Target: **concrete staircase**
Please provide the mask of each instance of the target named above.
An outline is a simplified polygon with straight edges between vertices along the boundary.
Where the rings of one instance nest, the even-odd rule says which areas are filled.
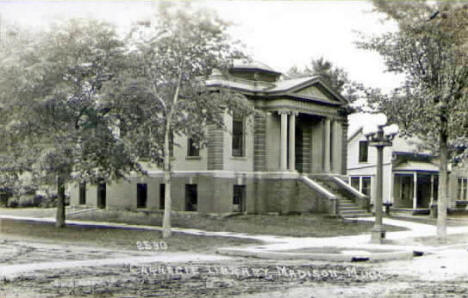
[[[364,195],[356,191],[342,182],[338,181],[339,177],[320,175],[322,176],[314,176],[309,177],[312,179],[330,192],[336,196],[338,203],[337,212],[340,217],[344,219],[352,219],[360,217],[371,217],[373,216],[368,210],[368,206],[364,207],[362,203],[358,200],[363,200]],[[368,203],[368,197],[367,200]]]
[[[371,217],[373,216],[371,213],[364,209],[358,206],[352,201],[346,198],[339,198],[338,209],[338,213],[341,217],[345,219],[348,218],[367,217]]]

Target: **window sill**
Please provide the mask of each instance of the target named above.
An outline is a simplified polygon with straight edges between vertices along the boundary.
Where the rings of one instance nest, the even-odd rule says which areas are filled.
[[[202,159],[201,156],[186,156],[186,160],[200,160]]]

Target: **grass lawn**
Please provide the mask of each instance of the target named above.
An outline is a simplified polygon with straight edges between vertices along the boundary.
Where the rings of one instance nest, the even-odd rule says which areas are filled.
[[[160,231],[149,231],[134,229],[100,228],[101,227],[85,227],[70,225],[61,229],[56,228],[52,223],[41,223],[29,221],[23,221],[2,219],[0,222],[0,235],[9,236],[7,235],[15,236],[21,239],[33,239],[78,244],[122,249],[139,250],[143,249],[143,241],[149,241],[148,245],[154,245],[154,241],[158,243],[163,240],[167,245],[166,251],[170,252],[185,251],[193,252],[214,253],[217,247],[244,245],[261,243],[257,241],[223,237],[217,237],[197,236],[180,233],[173,233],[173,236],[168,239],[162,239]]]
[[[222,218],[193,213],[189,214],[185,213],[175,213],[172,217],[172,225],[175,227],[200,229],[210,231],[222,231],[257,234],[304,237],[329,237],[347,235],[353,235],[370,232],[373,222],[344,223],[340,218],[331,218],[324,214],[284,215],[240,215]],[[98,210],[97,212],[73,216],[73,219],[93,220],[98,221],[121,222],[136,224],[153,225],[160,226],[162,223],[162,214],[158,213],[147,214],[139,212]],[[392,226],[386,226],[386,231],[400,231],[405,229]]]
[[[44,208],[34,207],[14,208],[0,207],[0,214],[3,215],[19,216],[32,217],[42,218],[47,217],[55,217],[56,213],[56,208]]]

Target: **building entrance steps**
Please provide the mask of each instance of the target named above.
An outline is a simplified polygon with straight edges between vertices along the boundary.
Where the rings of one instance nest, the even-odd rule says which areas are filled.
[[[337,205],[336,209],[337,215],[344,219],[354,219],[358,217],[369,217],[374,216],[369,212],[368,207],[369,199],[364,195],[350,189],[350,186],[346,187],[345,182],[341,178],[330,175],[312,175],[307,177],[315,182],[328,192],[334,195],[337,201]]]

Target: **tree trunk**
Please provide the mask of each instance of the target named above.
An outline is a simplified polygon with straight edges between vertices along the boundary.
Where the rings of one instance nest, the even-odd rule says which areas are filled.
[[[65,189],[64,180],[60,175],[57,179],[57,205],[56,222],[55,224],[57,228],[63,228],[65,225]]]
[[[446,242],[447,231],[447,216],[448,194],[447,182],[448,178],[448,147],[447,122],[442,118],[441,124],[439,144],[440,154],[439,176],[438,197],[438,205],[437,228],[437,235],[439,242],[444,243]]]
[[[165,193],[165,206],[163,220],[163,230],[162,234],[163,238],[167,238],[171,236],[171,211],[172,207],[171,190],[171,163],[170,148],[169,139],[171,132],[171,126],[172,116],[177,104],[181,82],[182,76],[182,72],[180,72],[172,103],[166,116],[166,121],[164,139],[164,171]]]
[[[163,220],[163,232],[162,234],[163,238],[167,238],[171,236],[171,167],[170,154],[169,150],[170,148],[169,143],[170,125],[168,130],[166,125],[166,129],[164,141],[164,174],[165,192],[165,196],[164,198],[165,202],[165,206]]]

